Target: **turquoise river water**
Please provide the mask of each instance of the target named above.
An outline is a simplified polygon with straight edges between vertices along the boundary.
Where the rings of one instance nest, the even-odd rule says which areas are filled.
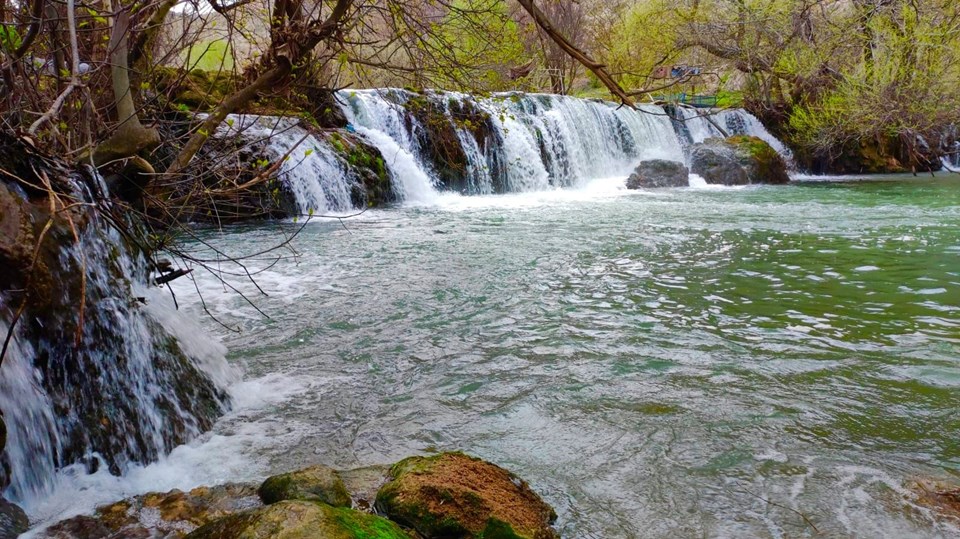
[[[485,197],[442,196],[431,204],[375,210],[341,222],[314,218],[276,261],[265,255],[249,262],[265,295],[238,276],[229,277],[270,319],[264,317],[208,274],[197,272],[207,307],[238,334],[205,317],[191,282],[178,285],[180,303],[221,339],[245,374],[233,390],[238,406],[208,436],[176,451],[164,462],[130,474],[115,496],[141,490],[261,477],[316,462],[346,468],[397,461],[410,454],[460,449],[505,466],[526,479],[560,513],[557,527],[565,538],[774,537],[946,537],[960,535],[959,524],[915,504],[908,486],[918,478],[960,481],[960,177],[839,182],[803,182],[784,187],[694,189],[635,192],[622,190],[622,178],[596,181],[583,189]],[[204,233],[207,240],[234,254],[256,251],[301,227],[287,223]]]

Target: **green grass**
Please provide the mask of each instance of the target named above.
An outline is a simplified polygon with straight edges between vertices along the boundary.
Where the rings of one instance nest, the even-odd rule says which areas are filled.
[[[202,42],[193,45],[187,52],[185,56],[185,60],[188,70],[198,69],[206,71],[232,70],[234,66],[234,59],[227,40],[214,40],[216,41]]]
[[[717,94],[717,107],[724,108],[738,108],[743,106],[743,93],[738,91],[719,91]]]

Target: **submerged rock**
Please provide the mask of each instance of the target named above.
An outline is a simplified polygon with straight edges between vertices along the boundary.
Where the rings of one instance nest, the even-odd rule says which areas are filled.
[[[463,539],[471,538],[534,539],[552,539],[560,536],[550,527],[556,519],[556,513],[525,482],[506,470],[488,462],[459,453],[446,453],[431,457],[414,457],[403,460],[392,467],[390,473],[391,480],[378,491],[376,503],[377,509],[396,522],[412,528],[426,538]]]
[[[783,159],[768,143],[756,137],[744,136],[734,136],[726,139],[710,138],[701,143],[694,145],[691,149],[691,172],[700,175],[708,184],[731,185],[768,184],[784,184],[789,182],[786,163]]]
[[[920,479],[915,481],[910,485],[910,489],[916,497],[916,501],[921,505],[932,508],[942,515],[954,518],[960,518],[960,485],[946,483],[930,479]]]
[[[0,539],[15,539],[29,528],[29,520],[25,512],[18,506],[0,498]]]
[[[689,185],[689,172],[685,164],[667,160],[654,159],[641,162],[628,179],[626,185],[628,189],[679,187],[685,187]]]
[[[187,539],[304,539],[309,538],[330,539],[410,539],[409,535],[394,523],[380,517],[344,508],[336,508],[320,503],[305,501],[282,501],[265,507],[236,514],[206,525],[189,534]]]
[[[257,492],[264,504],[271,504],[286,500],[298,500],[322,502],[335,507],[351,507],[351,498],[338,472],[328,467],[321,465],[316,465],[297,471],[273,476],[264,481]]]

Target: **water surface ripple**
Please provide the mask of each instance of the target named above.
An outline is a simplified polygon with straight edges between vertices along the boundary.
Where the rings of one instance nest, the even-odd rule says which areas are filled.
[[[516,470],[558,509],[563,537],[811,537],[816,534],[803,515],[826,537],[943,537],[959,533],[956,524],[911,505],[904,487],[913,477],[960,477],[960,182],[957,178],[626,194],[617,190],[453,198],[437,207],[407,207],[373,211],[345,223],[310,223],[295,241],[298,257],[285,259],[257,277],[268,298],[243,287],[272,320],[265,320],[207,276],[200,276],[208,305],[243,333],[228,333],[209,320],[253,380],[266,380],[248,391],[287,390],[287,397],[227,418],[217,428],[218,437],[256,430],[258,435],[233,448],[257,464],[254,476],[319,462],[343,468],[390,462],[416,452],[462,449]],[[278,225],[208,234],[211,240],[236,253],[253,250],[278,238]]]

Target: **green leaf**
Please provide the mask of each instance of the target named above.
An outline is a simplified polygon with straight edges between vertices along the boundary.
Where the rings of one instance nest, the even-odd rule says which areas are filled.
[[[20,37],[13,25],[4,24],[0,24],[0,47],[5,51],[12,52],[19,48],[22,42]]]

